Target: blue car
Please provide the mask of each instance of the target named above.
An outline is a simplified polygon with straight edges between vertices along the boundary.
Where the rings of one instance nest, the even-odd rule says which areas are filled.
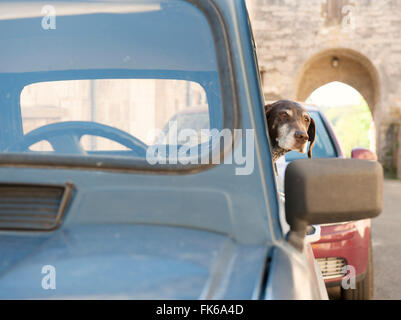
[[[327,299],[327,294],[322,277],[305,234],[307,225],[374,217],[381,211],[381,166],[376,162],[333,160],[297,160],[287,167],[285,205],[280,200],[271,156],[254,44],[244,2],[227,0],[201,1],[165,0],[106,2],[55,1],[3,2],[0,20],[0,270],[0,299]],[[184,130],[179,130],[175,115],[195,112],[200,105],[207,110],[208,120],[194,118]],[[336,188],[331,189],[331,195],[321,191],[318,199],[313,190],[326,190],[338,176],[351,188],[347,194]],[[291,230],[284,231],[279,217],[286,216]],[[326,209],[344,198],[344,205]],[[200,127],[202,137],[196,141]]]

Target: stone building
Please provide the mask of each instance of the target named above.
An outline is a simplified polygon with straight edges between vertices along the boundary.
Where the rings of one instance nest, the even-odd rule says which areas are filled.
[[[376,134],[376,151],[381,162],[388,168],[398,168],[398,177],[401,177],[401,150],[398,146],[401,141],[401,63],[401,0],[310,0],[306,1],[292,0],[246,0],[255,38],[266,100],[275,100],[285,98],[303,101],[317,88],[332,81],[340,81],[349,85],[358,90],[368,103],[374,121]]]

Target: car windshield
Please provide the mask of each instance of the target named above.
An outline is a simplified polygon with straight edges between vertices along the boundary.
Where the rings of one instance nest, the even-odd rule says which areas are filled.
[[[316,130],[315,144],[313,150],[313,158],[326,158],[337,157],[336,150],[333,144],[332,138],[331,138],[327,129],[321,117],[317,111],[309,111],[309,113],[315,122]],[[285,159],[287,162],[292,161],[298,159],[303,159],[308,157],[307,154],[303,154],[295,151],[291,151],[285,155]]]
[[[149,147],[156,142],[165,141],[159,136],[166,133],[165,128],[175,119],[179,124],[185,119],[185,127],[196,133],[200,129],[222,129],[223,123],[222,99],[215,46],[212,31],[205,16],[197,7],[184,1],[142,1],[119,2],[111,1],[81,3],[53,2],[45,7],[42,2],[15,2],[0,18],[0,29],[8,31],[0,33],[0,81],[1,85],[0,152],[4,154],[16,153],[28,156],[72,156],[88,159],[99,157],[106,158],[145,159]],[[200,105],[204,116],[194,117]],[[200,144],[206,142],[190,137],[193,143]],[[168,140],[168,144],[180,144],[177,140]]]

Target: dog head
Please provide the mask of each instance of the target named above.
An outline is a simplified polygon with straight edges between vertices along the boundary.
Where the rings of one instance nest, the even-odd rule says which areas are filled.
[[[312,158],[312,149],[314,145],[316,132],[314,120],[310,116],[308,112],[297,102],[286,100],[280,100],[265,106],[265,111],[271,143],[273,148],[279,148],[287,152],[292,150],[303,153],[307,152],[308,141],[311,141],[307,157]]]

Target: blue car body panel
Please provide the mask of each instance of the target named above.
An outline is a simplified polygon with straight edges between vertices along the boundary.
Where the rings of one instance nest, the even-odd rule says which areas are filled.
[[[261,246],[237,244],[225,236],[203,231],[172,227],[137,225],[79,225],[69,228],[63,228],[50,234],[2,235],[0,254],[2,258],[0,290],[0,299],[41,299],[45,298],[60,299],[105,299],[109,298],[128,299],[203,299],[209,298],[247,299],[258,293],[262,273],[260,269],[265,258],[265,248]],[[55,266],[57,281],[55,290],[45,290],[40,286],[43,276],[41,269],[47,265]]]
[[[253,129],[255,137],[254,169],[250,175],[235,175],[236,164],[217,165],[193,172],[182,173],[166,172],[143,172],[139,170],[114,170],[18,165],[3,162],[0,168],[0,182],[5,183],[43,184],[62,185],[70,181],[74,186],[73,196],[59,228],[51,232],[24,232],[0,231],[0,298],[36,299],[45,298],[209,299],[263,299],[269,258],[274,247],[289,247],[283,236],[279,221],[278,197],[270,154],[257,65],[244,1],[217,0],[210,3],[218,7],[230,40],[230,49],[234,70],[240,117],[239,128]],[[44,265],[54,265],[57,273],[57,286],[55,290],[44,290],[41,285]],[[276,297],[293,298],[288,288],[275,285]],[[302,265],[306,260],[300,252],[291,251]],[[283,270],[292,270],[285,265],[291,264],[287,258],[280,261]],[[294,286],[296,279],[290,278],[285,285]],[[306,297],[320,298],[319,294],[314,291]],[[234,153],[243,152],[236,146]],[[236,143],[245,137],[245,132]]]

